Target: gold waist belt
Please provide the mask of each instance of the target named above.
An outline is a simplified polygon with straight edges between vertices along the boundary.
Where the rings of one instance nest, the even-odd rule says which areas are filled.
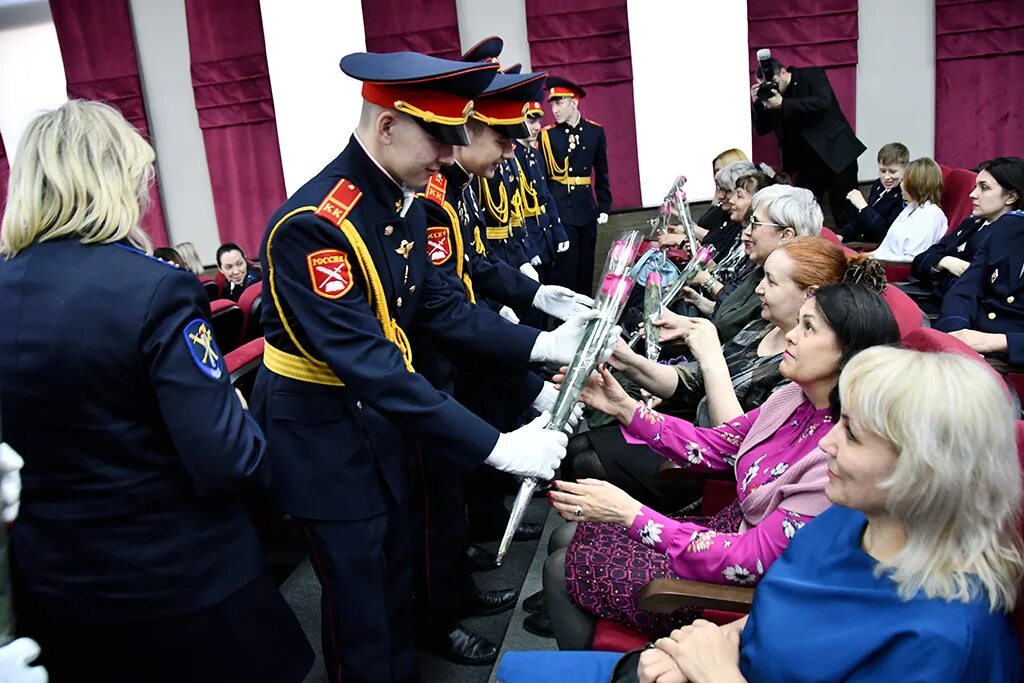
[[[553,177],[552,179],[561,184],[569,186],[587,185],[591,185],[591,177],[569,176],[563,177]]]
[[[487,239],[507,239],[511,237],[512,231],[510,226],[505,226],[501,227],[486,227],[486,235]]]
[[[330,370],[326,363],[287,353],[273,346],[269,342],[265,342],[263,360],[265,366],[273,372],[279,375],[300,381],[333,386],[344,386],[343,382]]]
[[[521,211],[524,218],[535,218],[541,215],[542,211],[540,208],[532,211],[525,208]]]

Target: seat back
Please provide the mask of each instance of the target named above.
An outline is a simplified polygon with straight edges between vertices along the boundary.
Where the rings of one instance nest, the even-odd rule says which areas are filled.
[[[969,196],[975,186],[976,173],[963,169],[952,169],[947,173],[943,174],[943,186],[941,207],[947,218],[948,224],[947,234],[953,231],[972,211],[972,203]]]
[[[197,275],[204,288],[208,297],[211,302],[221,297],[221,287],[215,280],[205,275]]]
[[[259,283],[254,283],[242,291],[237,304],[242,311],[244,319],[243,324],[242,341],[248,341],[262,336],[262,325],[259,316],[262,288]]]
[[[263,363],[264,339],[260,337],[246,343],[226,354],[224,359],[232,383],[243,395],[248,400],[251,394],[257,373]]]
[[[820,237],[828,240],[833,243],[841,246],[842,242],[834,231],[827,227],[823,226],[820,232]]]
[[[896,319],[901,337],[913,331],[923,327],[925,315],[917,303],[898,287],[890,284],[882,293],[883,298],[889,306]]]
[[[211,323],[213,327],[215,339],[222,352],[226,354],[239,346],[244,324],[244,315],[238,305],[228,299],[219,299],[211,302]]]

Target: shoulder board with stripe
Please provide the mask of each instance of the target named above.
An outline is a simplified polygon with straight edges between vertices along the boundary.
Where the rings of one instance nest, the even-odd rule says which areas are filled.
[[[447,178],[439,172],[430,177],[426,186],[424,194],[426,199],[431,201],[440,206],[444,203],[446,194],[447,184]]]
[[[1012,215],[1020,217],[1024,217],[1024,211],[1015,209],[1016,210],[1011,210],[1007,212],[1010,215]]]
[[[361,198],[363,193],[349,179],[341,179],[321,203],[315,212],[316,215],[337,226],[341,226]]]
[[[176,263],[159,258],[131,246],[119,243],[114,243],[115,246],[123,250],[145,258],[152,261],[174,269],[181,269]]]
[[[543,131],[547,131],[552,129],[556,127],[556,124],[548,124],[542,128]]]
[[[600,123],[590,119],[586,119],[584,120],[593,125],[601,127],[601,125]]]

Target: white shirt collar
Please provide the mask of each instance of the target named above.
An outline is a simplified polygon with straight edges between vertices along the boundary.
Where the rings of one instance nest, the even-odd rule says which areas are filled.
[[[395,180],[391,175],[375,158],[369,151],[356,130],[352,135],[367,156],[389,180],[399,188],[403,195],[403,203],[399,213],[400,217],[404,218],[415,199],[416,191],[406,185]]]

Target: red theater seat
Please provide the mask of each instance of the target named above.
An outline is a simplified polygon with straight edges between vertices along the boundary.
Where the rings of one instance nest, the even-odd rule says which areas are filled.
[[[246,343],[225,355],[225,364],[229,372],[232,384],[243,394],[248,401],[251,394],[253,384],[257,373],[262,364],[264,345],[264,339],[260,337]]]
[[[262,288],[260,283],[254,283],[241,292],[238,303],[243,315],[243,322],[242,341],[248,341],[262,336],[263,330],[260,316],[261,312],[261,300]]]
[[[221,297],[221,287],[215,280],[205,275],[199,275],[198,277],[204,288],[208,297],[211,302]]]
[[[239,346],[244,323],[244,316],[241,309],[236,303],[226,299],[219,299],[211,302],[211,322],[213,326],[214,336],[222,352],[226,354]]]
[[[972,203],[969,196],[975,186],[976,173],[963,169],[949,169],[948,172],[943,171],[943,186],[941,207],[947,218],[948,224],[947,234],[955,229],[972,211]]]

